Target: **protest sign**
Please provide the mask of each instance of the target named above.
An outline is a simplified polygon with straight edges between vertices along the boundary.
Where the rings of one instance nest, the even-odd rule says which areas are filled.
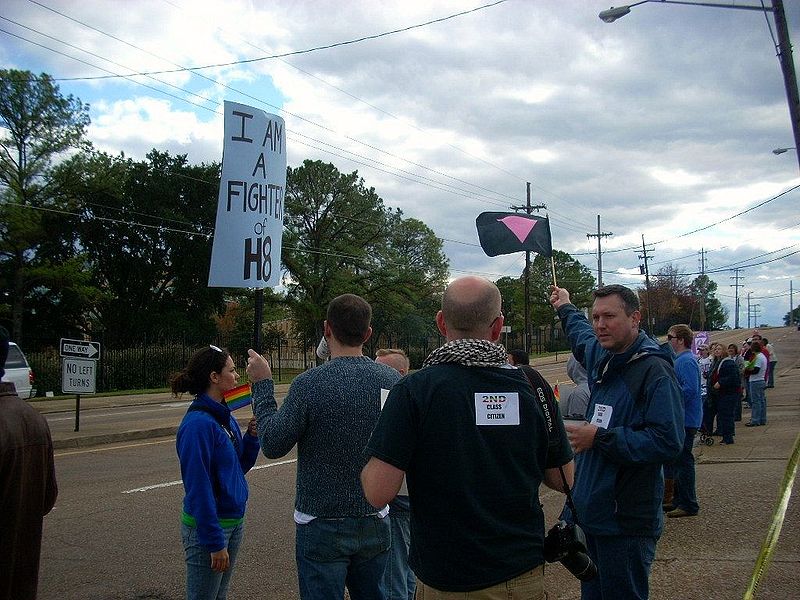
[[[245,105],[226,101],[224,105],[224,133],[223,162],[215,229],[208,283],[209,287],[261,288],[278,286],[280,279],[281,251],[287,158],[285,124],[282,118]]]

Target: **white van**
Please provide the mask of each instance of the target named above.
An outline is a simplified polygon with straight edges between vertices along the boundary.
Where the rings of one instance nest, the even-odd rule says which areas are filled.
[[[26,399],[32,397],[36,391],[33,387],[34,381],[34,375],[23,353],[16,343],[9,342],[9,353],[5,363],[5,374],[1,381],[14,383],[17,394],[20,398]]]

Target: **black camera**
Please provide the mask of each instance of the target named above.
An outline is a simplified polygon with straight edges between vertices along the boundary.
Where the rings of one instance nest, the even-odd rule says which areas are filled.
[[[568,523],[562,520],[555,524],[547,534],[544,541],[543,554],[547,562],[559,562],[571,573],[581,581],[589,581],[597,576],[597,568],[587,553],[586,539],[584,533],[578,525]]]

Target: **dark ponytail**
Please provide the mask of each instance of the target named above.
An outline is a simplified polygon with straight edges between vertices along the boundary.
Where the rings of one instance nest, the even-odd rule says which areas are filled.
[[[194,395],[198,395],[208,390],[210,386],[210,373],[221,373],[225,366],[230,355],[228,351],[214,346],[207,346],[195,352],[184,369],[172,375],[169,381],[172,393],[177,397],[180,393],[188,392]]]

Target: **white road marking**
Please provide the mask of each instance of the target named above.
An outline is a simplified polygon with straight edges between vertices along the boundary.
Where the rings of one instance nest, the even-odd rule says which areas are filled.
[[[163,408],[143,409],[131,411],[125,411],[113,412],[113,409],[101,409],[104,411],[108,410],[110,412],[102,412],[99,410],[81,411],[81,419],[108,417],[110,416],[133,415],[149,412],[162,412],[166,410],[186,407],[190,403],[170,404],[159,405]],[[47,417],[48,422],[71,421],[75,419],[74,414],[61,417]]]
[[[164,488],[182,484],[182,480],[176,480],[142,487],[124,491],[122,491],[123,494],[127,494],[150,491],[150,490]],[[298,459],[290,459],[288,460],[280,461],[257,466],[253,467],[251,470],[252,471],[288,464],[295,463]]]
[[[114,446],[106,446],[89,449],[64,452],[56,452],[54,455],[56,458],[66,456],[90,453],[96,453],[143,446],[167,443],[173,443],[176,441],[172,438],[165,440],[161,440]]]

